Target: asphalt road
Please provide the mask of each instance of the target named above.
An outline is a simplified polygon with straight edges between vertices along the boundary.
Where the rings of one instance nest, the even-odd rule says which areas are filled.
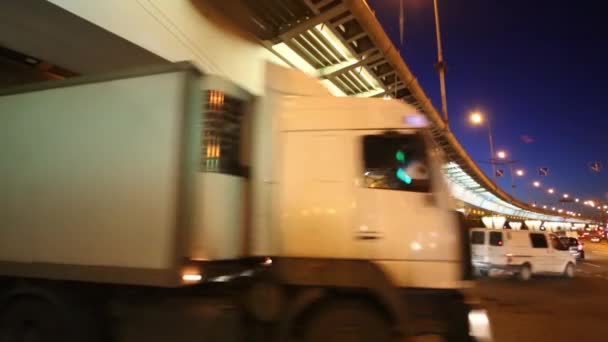
[[[608,316],[608,242],[593,243],[585,241],[586,259],[578,265],[576,277],[572,279],[552,278],[533,278],[530,282],[524,283],[516,280],[501,278],[483,279],[478,282],[476,291],[489,313],[495,342],[505,342],[549,341],[553,342],[570,341],[584,342],[589,341],[608,341],[608,332],[605,328],[605,322]]]

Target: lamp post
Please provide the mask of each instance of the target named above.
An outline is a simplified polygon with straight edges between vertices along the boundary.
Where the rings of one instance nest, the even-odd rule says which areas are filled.
[[[434,0],[434,9],[437,43],[438,59],[436,67],[437,67],[439,73],[440,83],[440,87],[442,106],[442,110],[443,118],[445,122],[447,127],[449,127],[448,122],[447,100],[446,91],[445,77],[446,67],[445,62],[443,56],[443,50],[442,46],[440,26],[438,4],[438,0]]]
[[[492,167],[492,172],[494,181],[496,182],[495,154],[494,151],[493,138],[491,126],[489,118],[485,117],[481,112],[473,112],[469,115],[469,119],[472,124],[478,126],[483,124],[484,120],[487,122],[489,143],[491,156],[490,162]],[[499,151],[498,157],[506,158],[506,155],[504,151]]]
[[[506,157],[508,156],[506,152],[502,150],[499,150],[496,155],[499,160],[504,160],[500,164],[508,165],[509,167],[511,183],[511,190],[512,188],[511,194],[515,196],[515,187],[516,189],[515,180],[515,176],[521,177],[525,175],[525,171],[522,168],[514,169],[514,164],[518,162],[517,160],[511,160]],[[539,185],[540,187],[540,182]]]

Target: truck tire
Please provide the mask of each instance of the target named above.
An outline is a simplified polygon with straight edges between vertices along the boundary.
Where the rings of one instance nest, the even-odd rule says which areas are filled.
[[[42,342],[53,342],[58,341],[65,342],[98,341],[97,336],[88,329],[90,325],[75,313],[71,315],[58,305],[41,297],[35,296],[18,296],[9,299],[0,305],[0,341],[5,342],[19,342],[23,341]]]
[[[322,303],[320,307],[314,309],[308,314],[301,332],[302,342],[314,342],[323,341],[336,342],[349,341],[374,342],[397,341],[396,337],[391,325],[386,316],[379,310],[372,305],[362,301],[346,299],[332,300]]]
[[[270,278],[260,278],[251,283],[245,293],[245,307],[248,313],[257,320],[261,322],[272,322],[280,320],[286,302],[284,291],[280,283]]]

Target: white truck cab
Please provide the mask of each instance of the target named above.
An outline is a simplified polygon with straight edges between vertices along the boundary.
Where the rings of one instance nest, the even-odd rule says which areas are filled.
[[[570,252],[568,246],[563,245],[559,237],[554,234],[539,231],[515,230],[500,230],[480,228],[471,229],[472,258],[474,267],[480,274],[485,275],[494,271],[505,271],[516,275],[522,280],[529,280],[535,274],[562,275],[569,278],[574,276],[576,262],[575,258]]]

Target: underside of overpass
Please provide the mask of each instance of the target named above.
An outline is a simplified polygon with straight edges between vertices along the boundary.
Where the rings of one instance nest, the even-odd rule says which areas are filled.
[[[18,1],[0,1],[0,88],[34,82],[70,77],[78,75],[99,74],[112,71],[162,63],[166,61],[158,56],[79,17],[45,0],[20,0]]]
[[[454,196],[468,212],[479,214],[501,214],[512,220],[531,220],[581,222],[588,220],[578,216],[565,216],[554,212],[533,207],[509,195],[487,176],[471,158],[449,129],[375,16],[372,10],[364,0],[261,0],[255,1],[225,0],[212,3],[236,24],[255,35],[260,42],[290,65],[317,77],[337,96],[364,96],[387,97],[402,100],[414,106],[428,117],[432,124],[431,131],[436,144],[443,150],[447,160],[444,170]]]

